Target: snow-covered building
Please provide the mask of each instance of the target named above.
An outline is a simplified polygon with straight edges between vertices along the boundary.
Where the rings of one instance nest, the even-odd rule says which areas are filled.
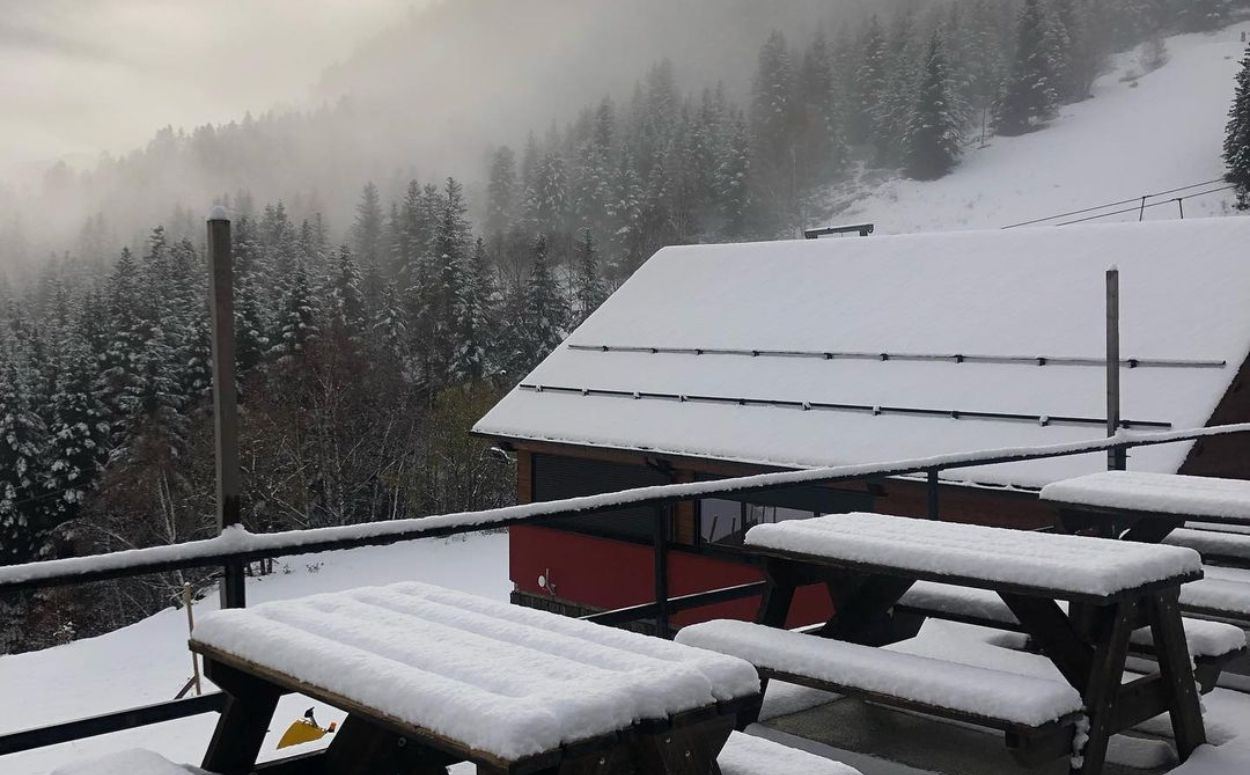
[[[1227,218],[1154,223],[667,248],[657,254],[475,426],[475,431],[517,451],[519,500],[546,500],[640,486],[802,467],[894,461],[946,453],[1062,443],[1105,437],[1105,271],[1114,264],[1121,270],[1122,415],[1128,430],[1168,430],[1250,420],[1250,218]],[[652,512],[627,511],[512,531],[511,572],[518,602],[578,612],[645,602],[651,597]],[[715,559],[715,547],[753,523],[852,510],[917,516],[927,512],[924,481],[890,479],[683,505],[673,519],[672,593],[681,594],[748,580],[753,571]],[[1025,526],[1052,522],[1034,491],[1049,482],[1106,467],[1105,454],[945,471],[940,501],[943,518]],[[1132,451],[1129,469],[1250,478],[1250,440],[1243,436]]]

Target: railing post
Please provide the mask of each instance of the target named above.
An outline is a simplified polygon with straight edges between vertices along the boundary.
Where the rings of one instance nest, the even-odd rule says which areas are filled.
[[[940,520],[939,499],[939,473],[938,469],[930,469],[927,473],[927,496],[928,518],[932,520]]]
[[[1120,372],[1121,368],[1119,302],[1119,269],[1113,267],[1106,272],[1106,390],[1107,412],[1107,435],[1112,438],[1119,433],[1121,422],[1121,389]],[[1127,450],[1122,447],[1108,449],[1108,470],[1126,470]]]
[[[212,342],[212,367],[215,435],[217,515],[218,529],[223,530],[241,522],[237,400],[235,377],[235,348],[233,282],[233,260],[231,240],[231,224],[223,207],[215,207],[207,225],[207,238],[210,279],[209,288],[209,302]],[[244,569],[240,562],[231,562],[224,565],[220,591],[222,608],[240,608],[245,606]]]
[[[655,507],[654,526],[654,593],[656,608],[655,624],[657,637],[669,639],[670,633],[668,607],[669,590],[668,553],[669,536],[668,529],[668,508],[664,505],[659,505]]]

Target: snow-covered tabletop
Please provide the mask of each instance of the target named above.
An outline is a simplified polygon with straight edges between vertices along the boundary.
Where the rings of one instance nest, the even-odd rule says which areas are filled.
[[[1197,552],[1186,548],[958,524],[861,513],[854,513],[760,525],[749,530],[744,541],[752,549],[798,556],[822,564],[893,570],[895,575],[987,588],[1010,587],[1021,593],[1030,591],[1070,599],[1109,598],[1159,582],[1183,582],[1202,578],[1201,558]]]
[[[1044,486],[1040,498],[1059,504],[1091,508],[1138,512],[1213,520],[1242,520],[1250,523],[1250,481],[1140,472],[1109,471],[1060,481]]]
[[[758,693],[757,671],[745,661],[633,633],[419,583],[407,583],[384,587],[373,587],[213,613],[196,623],[191,647],[225,663],[255,668],[331,695],[502,759],[513,760],[558,749],[561,745],[619,731],[645,719],[659,719]]]

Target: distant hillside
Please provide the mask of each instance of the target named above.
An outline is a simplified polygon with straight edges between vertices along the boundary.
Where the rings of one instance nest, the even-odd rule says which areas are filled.
[[[1226,116],[1233,97],[1233,79],[1246,46],[1241,35],[1250,32],[1250,23],[1244,22],[1215,32],[1174,36],[1165,40],[1169,61],[1160,69],[1133,79],[1143,70],[1139,50],[1116,56],[1111,71],[1096,82],[1093,99],[1063,108],[1061,117],[1043,131],[1015,138],[991,137],[984,148],[970,150],[961,165],[947,178],[930,182],[913,181],[871,172],[831,188],[829,219],[848,222],[873,221],[882,233],[1001,227],[1218,179],[1225,173],[1221,153]],[[1234,197],[1230,191],[1184,200],[1186,217],[1229,214]],[[1172,219],[1180,216],[1179,206],[1169,199],[1222,188],[1222,182],[1152,198],[1145,219]],[[1133,208],[1132,203],[1054,220],[1051,224]],[[1138,219],[1138,211],[1098,218],[1096,223]]]

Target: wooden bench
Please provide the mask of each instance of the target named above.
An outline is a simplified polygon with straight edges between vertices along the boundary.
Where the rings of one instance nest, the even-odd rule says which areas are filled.
[[[1206,738],[1178,603],[1181,584],[1202,578],[1200,555],[1186,548],[1056,534],[1018,531],[867,514],[847,514],[756,526],[747,533],[744,546],[758,556],[768,581],[757,622],[782,629],[798,587],[822,583],[829,591],[835,614],[815,635],[795,635],[819,650],[821,637],[871,647],[898,641],[889,612],[916,581],[932,581],[993,591],[1000,596],[1043,656],[1047,657],[1080,698],[1089,727],[1076,772],[1101,773],[1110,736],[1132,728],[1147,719],[1168,712],[1182,761]],[[1122,682],[1134,630],[1149,625],[1158,665],[1155,673]],[[1027,760],[1059,752],[1066,729],[1040,737],[1033,753],[1023,740],[1018,753]],[[880,701],[916,701],[911,694],[885,691]],[[948,709],[962,716],[966,708],[948,708],[949,703],[933,705],[935,716]],[[982,711],[988,721],[1013,718],[995,710]],[[808,675],[809,679],[824,681],[828,676]]]
[[[991,591],[925,581],[914,584],[899,600],[894,609],[895,615],[929,617],[995,629],[1022,632],[1019,621],[999,595]],[[1246,634],[1240,627],[1222,622],[1185,618],[1182,622],[1189,652],[1195,663],[1195,679],[1204,694],[1214,689],[1224,666],[1246,654]],[[1134,630],[1130,639],[1130,653],[1147,658],[1154,658],[1154,643],[1149,627]],[[1182,603],[1185,589],[1208,580],[1188,584],[1182,590]]]
[[[682,773],[710,775],[738,713],[759,701],[759,680],[749,663],[661,640],[427,585],[412,583],[310,597],[211,614],[198,621],[189,645],[205,658],[206,675],[230,695],[203,762],[204,769],[225,775],[256,773],[355,775],[393,769],[425,775],[462,760],[475,763],[479,773]],[[256,761],[278,699],[284,693],[301,693],[349,713],[327,750],[257,766]]]
[[[1084,717],[1081,694],[1065,683],[958,664],[878,648],[816,638],[809,635],[746,622],[721,620],[685,627],[677,636],[679,642],[743,658],[755,665],[762,678],[774,679],[859,698],[878,704],[948,718],[1004,732],[1009,751],[1022,763],[1033,766],[1073,752],[1075,726]]]
[[[1163,539],[1163,543],[1191,548],[1199,552],[1207,564],[1250,569],[1250,535],[1216,529],[1199,529],[1188,527],[1175,529]]]

